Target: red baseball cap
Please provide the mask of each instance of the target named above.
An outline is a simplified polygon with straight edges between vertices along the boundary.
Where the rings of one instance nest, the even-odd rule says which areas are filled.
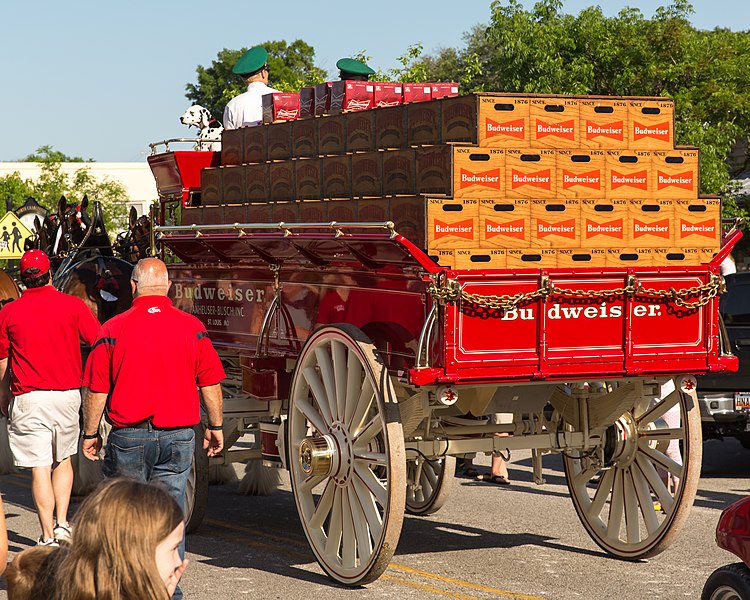
[[[20,271],[22,276],[35,278],[45,274],[50,270],[50,261],[47,255],[42,250],[36,249],[32,249],[25,252],[20,261]],[[27,271],[33,268],[39,269],[39,273],[27,274]]]

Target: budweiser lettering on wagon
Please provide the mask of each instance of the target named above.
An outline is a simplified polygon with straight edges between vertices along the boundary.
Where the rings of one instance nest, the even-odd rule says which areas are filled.
[[[556,222],[549,222],[539,219],[537,222],[537,226],[536,233],[538,238],[543,238],[551,235],[555,235],[571,239],[575,239],[576,227],[576,220],[572,219]]]
[[[651,138],[663,141],[669,141],[671,130],[670,123],[667,121],[661,124],[645,125],[635,121],[633,124],[633,136],[634,140],[639,140],[643,138]]]
[[[465,169],[460,169],[460,185],[461,189],[474,185],[477,185],[499,190],[501,185],[501,173],[499,168],[477,173],[472,172]]]
[[[676,174],[667,174],[657,170],[657,188],[660,190],[670,186],[692,191],[694,188],[694,175],[693,171],[689,170],[682,173]]]
[[[623,219],[618,219],[607,222],[598,222],[586,219],[585,236],[588,239],[598,235],[602,235],[619,239],[623,239],[624,235],[624,226]]]
[[[611,173],[610,180],[611,188],[614,189],[624,186],[632,187],[637,189],[646,190],[648,189],[648,178],[646,170],[625,174],[612,170]]]
[[[564,169],[562,172],[562,181],[563,189],[568,189],[574,186],[580,186],[598,190],[601,188],[601,173],[598,169],[582,173],[577,173]]]
[[[575,120],[573,119],[568,121],[557,123],[549,123],[541,120],[537,120],[536,125],[536,131],[535,131],[537,139],[552,135],[553,136],[571,140],[575,140]]]
[[[525,173],[512,168],[511,179],[512,190],[525,185],[527,185],[547,190],[551,190],[551,171],[548,169],[530,173]]]
[[[633,221],[633,237],[636,238],[646,235],[651,235],[662,238],[669,239],[670,235],[670,220],[668,218],[662,220],[649,223],[645,223],[635,219]]]
[[[522,118],[504,122],[497,122],[487,117],[485,126],[486,128],[486,137],[489,138],[499,135],[503,135],[522,140],[525,138],[525,119]]]
[[[608,124],[600,124],[587,120],[586,123],[586,139],[592,139],[596,137],[605,137],[621,141],[624,139],[624,126],[622,121],[613,122]]]
[[[680,237],[682,238],[693,234],[703,236],[710,238],[715,238],[717,232],[715,220],[712,219],[698,223],[687,221],[681,219],[680,224]]]
[[[497,223],[489,219],[485,219],[485,238],[490,239],[499,235],[501,236],[522,239],[526,239],[526,228],[524,219],[520,219],[501,223]]]
[[[468,219],[451,223],[448,223],[435,219],[434,224],[434,239],[439,239],[447,236],[451,236],[463,239],[472,240],[474,239],[474,220],[470,218]]]

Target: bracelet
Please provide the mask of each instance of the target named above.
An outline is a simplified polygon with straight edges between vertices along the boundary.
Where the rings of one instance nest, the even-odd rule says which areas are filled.
[[[95,432],[97,433],[91,434],[82,433],[82,439],[87,440],[96,439],[100,436],[99,432]]]
[[[207,429],[211,431],[219,431],[223,430],[223,424],[221,425],[215,425],[207,424]]]

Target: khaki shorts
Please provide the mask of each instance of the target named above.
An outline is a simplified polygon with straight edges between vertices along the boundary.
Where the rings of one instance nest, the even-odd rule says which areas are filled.
[[[14,397],[10,407],[10,419],[8,424],[9,442],[14,458],[14,464],[19,467],[37,467],[50,466],[77,453],[79,434],[79,416],[81,404],[81,398],[79,389],[60,391],[34,391]]]

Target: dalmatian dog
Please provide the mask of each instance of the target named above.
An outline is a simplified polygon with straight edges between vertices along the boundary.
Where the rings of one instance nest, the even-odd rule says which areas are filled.
[[[190,127],[196,126],[200,131],[197,137],[197,142],[194,147],[195,150],[208,151],[221,151],[221,135],[223,128],[220,122],[212,118],[210,112],[205,108],[197,104],[187,109],[180,119],[181,123]]]

